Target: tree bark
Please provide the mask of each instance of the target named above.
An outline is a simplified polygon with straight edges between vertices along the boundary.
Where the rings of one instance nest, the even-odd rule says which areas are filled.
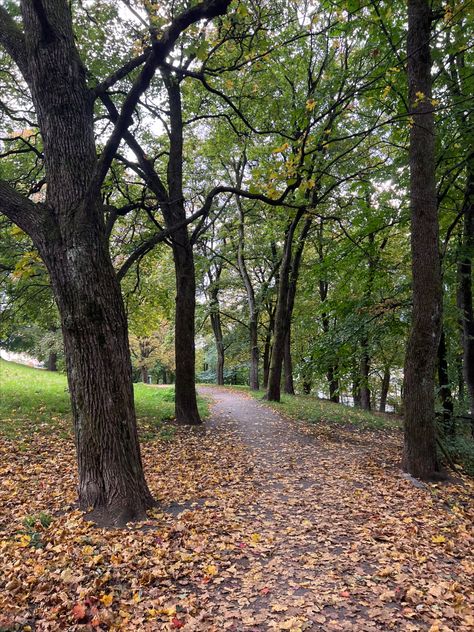
[[[287,394],[294,395],[295,391],[293,377],[293,366],[291,352],[291,327],[289,327],[285,338],[284,357],[284,392]]]
[[[217,358],[216,379],[218,385],[224,385],[224,369],[225,353],[221,321],[220,315],[218,294],[219,290],[218,285],[212,285],[210,291],[210,319],[215,341]]]
[[[390,370],[390,366],[385,366],[382,381],[379,408],[379,412],[385,413],[390,384],[390,377],[391,379]]]
[[[303,215],[304,210],[299,210],[288,226],[285,237],[282,261],[280,266],[278,294],[275,318],[275,332],[266,398],[270,401],[280,401],[280,386],[284,352],[285,339],[288,329],[288,295],[292,257],[292,248],[295,231],[299,222]]]
[[[195,383],[195,300],[196,286],[193,247],[189,238],[187,227],[184,226],[174,232],[171,238],[175,269],[176,285],[175,336],[175,360],[176,364],[175,381],[175,414],[177,423],[194,425],[202,423],[198,410]],[[167,175],[169,202],[163,206],[163,213],[167,229],[175,226],[186,218],[183,189],[183,127],[180,82],[166,70],[162,72],[168,95],[170,123],[170,148]]]
[[[47,370],[54,372],[58,371],[57,370],[57,362],[58,354],[55,352],[50,352],[48,355],[48,360],[47,358],[46,366]]]
[[[17,62],[30,89],[43,141],[47,187],[45,204],[34,205],[26,199],[22,204],[11,190],[3,197],[0,209],[29,233],[47,268],[60,314],[65,349],[67,373],[72,406],[79,475],[78,488],[80,508],[93,509],[92,516],[107,524],[122,525],[131,520],[144,518],[153,501],[144,477],[137,435],[126,319],[120,289],[111,261],[105,234],[100,194],[93,122],[93,99],[86,83],[86,74],[75,45],[70,11],[67,3],[51,1],[46,5],[25,0],[21,2],[24,36],[10,23],[10,34],[15,34],[15,43],[7,43],[6,48]],[[0,27],[0,39],[5,45],[4,22]],[[35,206],[34,216],[30,212],[31,206]]]
[[[335,403],[339,403],[340,399],[339,394],[339,380],[337,374],[338,366],[334,367],[330,366],[327,373],[327,378],[329,386],[329,395],[330,401]]]
[[[251,390],[259,390],[259,362],[260,354],[258,344],[258,322],[259,312],[258,312],[254,289],[247,268],[245,257],[245,217],[240,197],[237,197],[237,203],[239,214],[239,239],[237,253],[237,259],[239,271],[246,291],[249,314],[249,333],[250,355],[249,383]],[[238,169],[237,178],[237,183],[240,187],[243,174]]]
[[[370,364],[370,357],[368,351],[368,341],[365,337],[361,342],[361,347],[360,376],[360,407],[364,410],[371,411],[371,394],[369,386]]]
[[[410,196],[411,218],[412,282],[413,301],[412,322],[405,362],[404,406],[405,410],[404,431],[403,469],[418,478],[431,478],[439,469],[437,456],[434,420],[435,416],[434,403],[436,357],[440,334],[441,316],[441,274],[438,247],[438,216],[435,173],[435,136],[433,106],[431,102],[432,94],[430,40],[432,14],[428,0],[408,0],[408,37],[407,42],[409,99],[412,121],[410,132]]]
[[[149,380],[149,377],[148,368],[144,366],[142,366],[140,370],[142,382],[146,384],[148,384]]]
[[[438,350],[438,373],[439,397],[443,408],[442,413],[443,426],[445,434],[453,436],[455,434],[454,413],[454,406],[450,384],[448,366],[446,341],[444,329],[442,327]]]
[[[474,316],[472,282],[472,260],[474,252],[474,159],[471,158],[468,164],[468,172],[463,209],[464,213],[462,253],[458,266],[459,272],[459,283],[458,302],[461,314],[463,357],[463,373],[468,399],[471,421],[471,431],[474,437]]]

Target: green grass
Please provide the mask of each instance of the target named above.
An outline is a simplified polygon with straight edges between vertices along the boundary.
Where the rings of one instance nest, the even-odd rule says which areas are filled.
[[[281,394],[281,403],[264,401],[263,403],[273,408],[288,417],[313,423],[350,425],[364,429],[388,429],[399,428],[401,424],[400,420],[389,415],[372,413],[340,404],[333,403],[326,400],[322,400],[310,395],[292,395]],[[264,391],[255,392],[245,387],[246,392],[258,399],[263,399]]]
[[[0,359],[0,433],[11,438],[25,438],[30,434],[36,432],[52,432],[63,436],[71,433],[71,410],[66,375],[29,367]],[[141,384],[134,384],[136,410],[141,436],[144,440],[151,439],[157,436],[164,438],[171,438],[170,427],[163,422],[173,418],[174,413],[174,387],[158,388]],[[206,416],[208,412],[207,402],[199,397],[199,409],[202,416]]]

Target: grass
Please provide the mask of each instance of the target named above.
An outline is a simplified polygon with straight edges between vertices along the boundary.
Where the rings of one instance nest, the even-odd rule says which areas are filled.
[[[283,414],[294,419],[303,420],[314,424],[319,423],[349,425],[363,429],[374,430],[392,429],[401,427],[400,420],[389,415],[373,413],[319,399],[310,395],[292,395],[281,394],[281,402],[262,402]],[[265,391],[252,391],[247,387],[243,387],[248,393],[258,399],[262,399]]]
[[[0,359],[0,433],[10,438],[25,438],[28,434],[41,431],[68,435],[71,431],[71,410],[66,375],[29,367]],[[142,440],[148,440],[158,436],[162,438],[171,438],[172,432],[169,425],[163,424],[174,417],[174,387],[158,388],[142,384],[134,384],[136,412]],[[207,403],[199,397],[199,409],[202,416],[206,416],[208,412]]]

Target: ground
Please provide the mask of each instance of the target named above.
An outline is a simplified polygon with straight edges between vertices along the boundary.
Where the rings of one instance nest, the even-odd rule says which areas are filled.
[[[473,629],[473,583],[472,480],[461,476],[447,484],[416,485],[399,472],[400,431],[325,422],[314,424],[290,420],[240,391],[205,386],[200,391],[214,402],[204,428],[180,428],[166,440],[155,437],[142,445],[149,488],[161,502],[148,521],[122,530],[101,530],[86,522],[75,509],[75,472],[74,453],[70,437],[35,432],[22,442],[16,437],[4,440],[1,470],[2,541],[0,551],[3,577],[0,581],[0,630],[153,630],[216,631],[305,630],[324,631],[419,630],[465,632]]]

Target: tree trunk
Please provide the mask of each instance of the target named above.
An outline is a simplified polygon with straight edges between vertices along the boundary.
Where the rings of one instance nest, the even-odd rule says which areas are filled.
[[[430,478],[438,469],[434,419],[435,415],[434,402],[436,357],[440,334],[441,314],[441,276],[438,246],[438,216],[435,173],[435,135],[431,83],[431,66],[430,43],[432,14],[428,0],[408,0],[408,38],[407,42],[409,98],[412,121],[410,132],[410,191],[413,306],[411,331],[408,342],[405,363],[405,398],[404,447],[402,465],[404,470],[419,478]]]
[[[132,378],[126,319],[120,288],[111,261],[105,234],[100,189],[101,178],[96,155],[93,119],[93,97],[86,84],[86,73],[76,48],[69,4],[64,2],[39,3],[25,0],[21,3],[24,35],[15,33],[15,23],[9,26],[10,49],[29,85],[42,137],[47,185],[45,203],[35,205],[32,213],[29,199],[11,206],[3,193],[0,208],[29,234],[47,267],[61,319],[78,463],[78,483],[79,505],[84,510],[93,509],[92,516],[107,524],[122,525],[131,520],[144,518],[153,501],[145,481],[139,448],[133,399]]]
[[[360,405],[363,410],[371,411],[371,395],[369,385],[370,363],[370,358],[368,352],[368,340],[365,338],[361,341],[362,353],[360,364]]]
[[[459,264],[459,290],[458,295],[461,314],[463,351],[463,368],[464,380],[468,397],[468,403],[471,419],[471,429],[474,437],[474,317],[472,283],[472,260],[474,253],[474,159],[471,158],[468,164],[468,174],[464,202],[464,218],[463,233],[462,254]]]
[[[64,248],[62,243],[53,245],[49,236],[47,250],[43,252],[60,312],[66,357],[66,363],[74,423],[79,474],[78,490],[80,507],[84,510],[93,509],[91,517],[101,523],[120,526],[131,520],[145,519],[146,509],[154,504],[144,478],[137,433],[134,407],[131,368],[126,318],[119,285],[112,266],[105,241],[89,233],[86,247],[77,240],[70,248]]]
[[[218,385],[224,385],[224,370],[225,352],[223,338],[218,295],[219,290],[217,285],[211,285],[210,294],[210,314],[211,324],[214,335],[217,359],[216,376]]]
[[[173,232],[172,243],[176,281],[175,350],[176,371],[175,376],[175,414],[177,423],[194,425],[202,423],[198,410],[195,385],[195,273],[193,247],[189,237],[187,228],[185,226]],[[163,213],[166,225],[169,229],[186,219],[186,211],[184,205],[183,178],[183,127],[180,83],[169,71],[161,70],[168,95],[170,123],[169,135],[170,143],[167,175],[169,202],[163,206]]]
[[[280,401],[280,386],[284,352],[285,338],[289,327],[288,318],[288,295],[292,257],[292,250],[294,234],[297,226],[303,214],[303,210],[299,210],[286,231],[283,255],[280,267],[278,295],[275,318],[275,332],[273,344],[272,354],[266,398],[270,401]]]
[[[194,425],[202,423],[198,410],[195,383],[195,273],[193,253],[186,228],[175,232],[173,239],[173,249],[176,279],[175,343],[175,360],[176,364],[175,379],[175,414],[177,423]],[[174,224],[177,220],[172,220]]]
[[[285,338],[284,359],[284,392],[287,394],[294,395],[295,393],[293,378],[293,369],[291,351],[291,327],[288,328],[287,334]]]
[[[381,387],[380,401],[379,408],[379,412],[385,413],[390,384],[390,377],[391,379],[390,370],[390,366],[385,366],[384,370]]]
[[[272,348],[271,344],[272,336],[272,330],[269,329],[266,335],[265,340],[263,359],[263,387],[266,391],[268,385],[269,371],[270,371],[271,355]]]
[[[340,400],[339,395],[339,380],[337,376],[337,367],[329,367],[327,374],[327,378],[329,386],[329,396],[331,401],[338,404]]]
[[[259,390],[259,376],[258,367],[260,354],[258,344],[258,313],[254,289],[247,268],[245,257],[245,216],[240,198],[237,196],[237,203],[239,214],[239,241],[238,245],[237,258],[239,270],[246,292],[249,311],[249,330],[250,360],[249,383],[251,390]],[[237,173],[237,185],[240,186],[242,181],[242,173]]]
[[[454,408],[452,394],[450,384],[447,357],[447,352],[444,328],[442,328],[438,349],[438,372],[439,394],[440,400],[443,408],[442,415],[443,425],[445,434],[453,436],[455,434],[454,413]]]
[[[50,352],[48,355],[48,360],[47,358],[46,366],[47,370],[55,372],[57,371],[57,362],[58,354],[55,352]]]

